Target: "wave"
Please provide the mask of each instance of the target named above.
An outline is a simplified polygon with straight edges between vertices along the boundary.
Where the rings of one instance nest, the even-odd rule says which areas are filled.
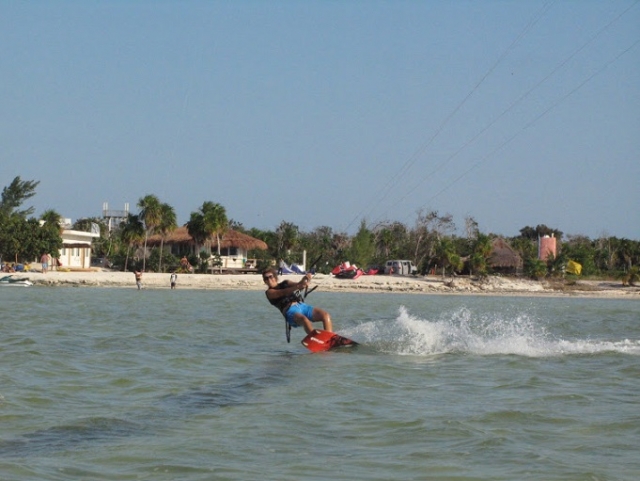
[[[496,313],[477,315],[467,308],[461,308],[454,312],[446,314],[446,318],[437,320],[424,319],[410,314],[405,307],[401,306],[397,317],[392,320],[378,320],[366,322],[350,329],[345,334],[363,344],[379,351],[403,355],[435,355],[453,353],[462,353],[480,355],[517,355],[529,357],[547,357],[567,355],[593,354],[609,352],[640,355],[640,340],[628,340],[562,339],[549,333],[544,324],[527,313],[518,313],[512,316]]]

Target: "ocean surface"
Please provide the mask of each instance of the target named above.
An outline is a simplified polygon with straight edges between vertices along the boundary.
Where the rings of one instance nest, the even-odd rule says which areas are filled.
[[[312,355],[300,344],[302,329],[293,330],[291,344],[286,343],[283,320],[261,291],[145,290],[106,288],[0,288],[0,479],[4,481],[49,480],[520,480],[640,480],[640,301],[572,298],[489,297],[313,292],[308,301],[332,312],[335,330],[362,343],[357,347]]]

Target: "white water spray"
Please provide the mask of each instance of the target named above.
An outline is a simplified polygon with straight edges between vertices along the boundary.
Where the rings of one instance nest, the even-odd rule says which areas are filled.
[[[392,320],[380,320],[368,322],[351,329],[345,334],[361,343],[383,352],[405,355],[425,356],[452,353],[465,353],[479,355],[516,355],[530,357],[545,357],[612,352],[640,355],[640,340],[615,340],[561,339],[550,334],[544,323],[527,312],[508,314],[497,312],[479,315],[464,307],[442,315],[440,319],[424,319],[409,313],[405,307],[401,306],[397,317]]]

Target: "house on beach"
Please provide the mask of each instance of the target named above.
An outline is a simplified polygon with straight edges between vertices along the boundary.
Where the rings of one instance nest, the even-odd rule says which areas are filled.
[[[495,238],[492,242],[492,252],[488,259],[488,263],[494,272],[497,272],[513,274],[521,274],[523,267],[523,261],[520,255],[502,238]]]
[[[66,229],[61,232],[62,243],[63,245],[59,252],[59,258],[62,268],[79,269],[89,269],[91,265],[92,239],[101,235],[95,232],[88,232]]]
[[[245,271],[256,268],[256,260],[248,258],[248,252],[255,249],[266,250],[268,246],[261,240],[228,228],[220,237],[220,258],[222,265],[218,268],[228,271]],[[214,235],[203,245],[198,245],[189,233],[187,227],[183,226],[178,228],[166,235],[163,242],[161,235],[157,234],[150,236],[147,242],[147,246],[154,246],[158,247],[163,244],[163,249],[168,251],[176,257],[198,255],[200,251],[211,249],[211,255],[217,255],[218,249],[217,239]]]

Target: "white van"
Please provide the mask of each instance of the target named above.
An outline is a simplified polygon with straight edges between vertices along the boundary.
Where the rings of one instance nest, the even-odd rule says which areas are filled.
[[[411,261],[407,260],[388,260],[385,265],[384,273],[388,275],[390,274],[397,275],[417,275],[417,267],[413,265]]]

